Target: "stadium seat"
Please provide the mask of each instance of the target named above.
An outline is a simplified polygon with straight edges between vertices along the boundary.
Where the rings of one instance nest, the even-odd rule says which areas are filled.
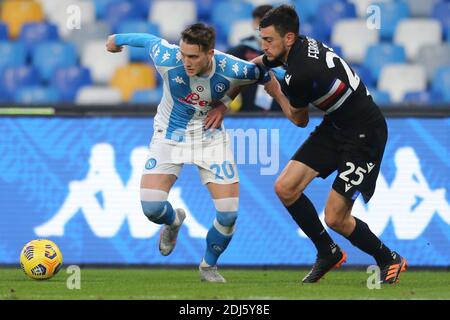
[[[10,66],[13,67],[17,67],[22,66],[26,64],[27,52],[25,47],[23,43],[17,42],[5,42],[1,41],[0,44],[0,72],[5,68]]]
[[[256,34],[255,30],[253,29],[252,20],[250,19],[246,19],[244,20],[240,20],[234,21],[231,27],[230,32],[228,36],[228,44],[231,46],[236,46],[242,39]]]
[[[73,32],[76,30],[80,30],[88,24],[95,22],[96,16],[94,2],[90,1],[74,0],[60,0],[56,1],[52,0],[45,0],[45,7],[48,20],[57,25],[59,29],[60,37],[66,38]]]
[[[12,95],[5,90],[4,88],[0,87],[0,104],[2,103],[6,103],[13,102]]]
[[[217,1],[211,0],[195,0],[197,11],[197,16],[200,21],[206,22],[210,22],[211,18],[211,16],[214,4]]]
[[[450,26],[450,1],[445,1],[447,2],[440,2],[436,3],[433,9],[432,17],[433,17],[441,23],[444,30],[447,30]]]
[[[432,13],[434,5],[439,2],[442,0],[439,0],[406,0],[412,17],[430,17]]]
[[[32,65],[40,72],[41,78],[45,81],[49,81],[54,71],[58,67],[65,67],[75,65],[77,62],[77,53],[74,45],[70,43],[67,43],[55,41],[49,41],[47,42],[42,42],[37,45],[32,57]]]
[[[406,56],[404,48],[400,46],[389,43],[381,43],[369,46],[366,53],[363,64],[370,71],[373,78],[376,79],[379,77],[382,67],[387,64],[398,63],[406,63]]]
[[[356,18],[356,12],[354,4],[338,1],[334,1],[332,2],[325,2],[320,5],[317,16],[313,24],[315,28],[321,29],[323,30],[319,32],[324,35],[324,40],[329,39],[332,29],[336,22],[342,19],[347,18]]]
[[[0,22],[0,40],[7,40],[8,38],[8,28],[6,24]]]
[[[106,43],[107,36],[111,34],[108,24],[104,22],[95,22],[83,26],[83,29],[77,30],[73,30],[73,32],[68,36],[67,41],[75,44],[77,48],[79,54],[81,55],[85,48],[87,44],[96,41],[103,41]]]
[[[136,90],[148,89],[152,89],[156,87],[156,73],[155,69],[151,66],[144,64],[135,63],[117,68],[111,82],[111,86],[116,88],[121,91],[123,100],[128,102]]]
[[[405,96],[404,100],[407,104],[414,105],[430,105],[437,104],[441,103],[442,99],[442,96],[438,93],[437,93],[430,91],[416,91],[414,92],[409,92],[405,94]]]
[[[57,90],[52,87],[36,86],[26,86],[18,89],[14,96],[14,102],[18,104],[32,105],[35,104],[39,105],[48,104],[54,104],[59,102],[59,94]]]
[[[353,70],[360,78],[366,86],[370,87],[376,84],[376,78],[374,78],[369,70],[363,65],[351,65],[351,67]]]
[[[442,27],[439,21],[432,19],[407,19],[400,21],[394,35],[394,43],[404,46],[408,60],[412,61],[416,58],[419,51],[422,46],[427,45],[440,44],[442,37]]]
[[[367,18],[368,14],[367,11],[369,7],[374,0],[346,0],[350,3],[353,3],[355,7],[357,15],[360,18]]]
[[[426,75],[425,69],[421,65],[403,64],[389,64],[382,69],[378,83],[378,89],[389,92],[392,102],[397,103],[402,102],[406,93],[412,91],[425,91],[427,86]]]
[[[38,43],[45,41],[57,40],[59,39],[57,26],[46,22],[38,22],[36,23],[30,23],[24,24],[20,33],[19,40],[24,43],[29,53],[33,53],[32,52]]]
[[[128,62],[128,49],[126,46],[121,53],[110,53],[105,50],[105,38],[104,40],[91,42],[86,45],[82,53],[81,60],[82,65],[90,69],[93,82],[103,84],[109,83],[117,67],[126,65]]]
[[[195,3],[193,0],[154,0],[152,3],[148,18],[152,22],[158,24],[162,37],[170,42],[179,41],[181,31],[188,25],[197,21],[197,11]]]
[[[6,0],[1,4],[0,13],[0,20],[7,24],[10,38],[14,39],[18,37],[22,28],[25,23],[36,22],[42,22],[44,19],[44,13],[40,3],[30,0],[17,1],[15,0]]]
[[[68,101],[74,101],[76,94],[81,87],[86,86],[92,85],[92,81],[89,69],[83,67],[73,66],[65,67],[57,68],[53,74],[51,83],[53,87],[59,91],[61,100],[65,102]]]
[[[360,19],[344,19],[337,22],[333,29],[331,39],[332,45],[336,44],[342,47],[343,54],[343,58],[347,60],[351,63],[361,63],[364,58],[368,47],[373,44],[378,43],[379,35],[378,30],[375,29],[371,30],[367,28],[366,20]]]
[[[315,28],[313,24],[310,22],[304,22],[306,23],[301,23],[301,28],[300,26],[301,32],[300,30],[301,34],[302,34],[307,36],[318,40],[324,42],[326,42],[325,35],[323,32],[324,31],[320,28]]]
[[[442,95],[443,100],[447,103],[450,103],[450,66],[444,66],[446,67],[441,67],[437,69],[433,78],[432,83],[432,91],[435,93]]]
[[[427,78],[431,81],[436,69],[442,66],[450,65],[450,43],[445,43],[443,44],[427,46],[422,47],[419,51],[416,62],[421,64],[425,67],[427,74]]]
[[[118,104],[122,103],[122,99],[121,92],[117,89],[109,87],[101,86],[87,86],[80,88],[76,96],[75,103],[81,105],[111,105]]]
[[[147,33],[155,35],[160,37],[158,25],[146,21],[140,20],[126,20],[118,25],[116,33]],[[151,61],[145,49],[146,48],[129,47],[129,55],[130,61],[144,61],[149,62]]]
[[[402,1],[398,2],[392,1],[388,2],[384,1],[378,1],[376,2],[372,3],[380,8],[381,19],[380,30],[380,36],[381,40],[386,40],[391,41],[394,33],[399,21],[400,21],[409,17],[409,9],[407,3]]]
[[[233,0],[230,1],[222,0],[214,3],[211,19],[216,28],[217,35],[218,41],[224,40],[228,39],[228,38],[233,22],[239,20],[243,20],[251,18],[252,16],[253,5],[247,2],[244,2]]]
[[[39,73],[35,68],[28,66],[22,66],[18,67],[6,67],[0,75],[0,85],[7,93],[11,95],[15,93],[20,87],[27,86],[32,86],[40,84],[40,78]]]
[[[380,106],[383,107],[391,104],[391,100],[390,97],[389,92],[384,91],[373,88],[369,88],[369,91],[375,103]]]
[[[163,90],[162,86],[159,86],[154,89],[150,90],[137,90],[134,92],[130,101],[132,103],[139,104],[158,105],[160,102],[163,94]]]
[[[296,11],[300,18],[301,23],[306,22],[312,22],[318,15],[319,8],[323,3],[332,2],[332,0],[294,0],[293,3],[295,7]]]
[[[94,0],[97,20],[101,20],[105,18],[108,5],[114,2],[121,2],[124,0]]]
[[[122,21],[134,19],[139,19],[146,20],[148,13],[139,11],[139,8],[132,2],[122,1],[118,2],[112,2],[107,6],[106,11],[106,19],[112,31],[112,33],[116,33],[117,27]]]

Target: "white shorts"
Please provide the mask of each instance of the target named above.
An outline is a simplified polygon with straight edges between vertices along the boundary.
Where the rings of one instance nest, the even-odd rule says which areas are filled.
[[[211,183],[224,184],[231,184],[239,182],[239,178],[230,144],[228,139],[221,139],[212,143],[200,143],[197,145],[189,143],[176,143],[170,140],[154,135],[149,146],[149,150],[145,164],[143,174],[173,174],[178,177],[181,170],[184,164],[193,164],[197,166],[199,170],[201,180],[203,184]]]

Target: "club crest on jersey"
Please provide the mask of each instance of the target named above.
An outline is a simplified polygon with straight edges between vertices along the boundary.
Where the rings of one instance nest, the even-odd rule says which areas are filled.
[[[214,88],[214,89],[217,93],[221,93],[225,91],[226,89],[226,85],[224,83],[220,82],[216,84]]]
[[[157,162],[155,158],[151,158],[146,162],[145,167],[148,171],[149,170],[153,169],[156,165]]]
[[[204,107],[208,105],[209,102],[205,100],[201,100],[199,94],[192,92],[185,97],[178,98],[179,101],[193,106],[199,105],[200,107]]]
[[[204,91],[204,87],[200,85],[198,86],[197,86],[196,90],[199,92],[203,92]]]

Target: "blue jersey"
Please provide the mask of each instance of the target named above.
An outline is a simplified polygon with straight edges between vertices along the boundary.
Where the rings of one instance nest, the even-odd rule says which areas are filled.
[[[189,77],[186,73],[182,61],[179,46],[170,44],[165,40],[150,34],[130,33],[132,34],[116,34],[115,39],[116,46],[127,45],[141,47],[145,47],[157,70],[163,79],[163,97],[158,107],[154,122],[155,132],[164,132],[165,138],[180,142],[186,142],[198,138],[203,139],[203,128],[204,120],[211,107],[211,102],[220,100],[232,87],[255,83],[263,77],[262,72],[258,66],[254,64],[216,50],[214,51],[212,71],[206,77],[195,76]]]

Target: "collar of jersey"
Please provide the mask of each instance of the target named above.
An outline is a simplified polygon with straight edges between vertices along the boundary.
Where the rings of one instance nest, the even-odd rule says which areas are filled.
[[[212,66],[210,74],[206,76],[201,76],[195,75],[190,78],[203,79],[211,79],[215,73],[216,71],[216,65],[215,56],[213,56],[212,61]]]
[[[299,35],[296,40],[289,53],[288,56],[286,63],[286,65],[290,65],[294,60],[297,52],[298,52],[303,43],[304,37],[304,36]]]

